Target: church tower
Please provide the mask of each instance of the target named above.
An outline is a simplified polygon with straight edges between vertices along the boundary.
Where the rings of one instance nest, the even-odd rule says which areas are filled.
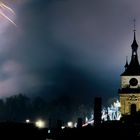
[[[125,70],[121,75],[121,86],[119,90],[120,101],[121,105],[121,114],[124,115],[128,115],[137,111],[140,111],[140,67],[138,59],[137,48],[138,50],[138,45],[136,39],[136,32],[134,28],[134,38],[131,46],[132,50],[132,53],[130,62],[128,64],[128,60],[126,58]]]

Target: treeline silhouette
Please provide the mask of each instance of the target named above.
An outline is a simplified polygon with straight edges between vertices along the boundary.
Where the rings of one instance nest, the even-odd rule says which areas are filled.
[[[70,109],[74,110],[74,108],[70,108],[73,106],[69,106],[68,99],[65,97],[58,100],[53,100],[49,102],[41,97],[30,98],[23,94],[18,94],[4,99],[0,99],[0,130],[1,134],[0,138],[5,140],[10,139],[18,140],[22,138],[23,139],[45,140],[49,139],[54,140],[59,140],[88,139],[105,138],[109,139],[116,138],[126,138],[126,137],[135,139],[140,137],[140,112],[132,111],[131,115],[122,116],[121,121],[101,121],[101,107],[102,101],[100,97],[95,98],[94,105],[94,124],[93,126],[89,124],[86,126],[82,127],[83,121],[82,117],[86,116],[87,110],[84,105],[79,106],[77,112],[80,117],[79,119],[76,115],[77,126],[73,128],[66,127],[61,130],[62,122],[65,118],[63,114],[70,111]],[[33,123],[25,123],[25,119],[29,119],[33,121],[40,117],[46,119],[50,124],[50,120],[56,118],[57,122],[56,127],[52,127],[48,126],[42,129],[38,129]],[[62,114],[62,118],[60,121],[58,115]],[[64,103],[60,101],[63,99]]]
[[[31,121],[35,121],[36,119],[41,118],[47,120],[52,120],[52,122],[59,119],[61,120],[68,121],[73,120],[71,121],[76,121],[78,117],[84,118],[89,115],[89,117],[92,111],[92,108],[90,108],[83,104],[78,105],[72,104],[72,99],[66,97],[62,97],[58,99],[56,99],[49,101],[42,97],[36,97],[32,98],[27,96],[28,95],[23,94],[19,93],[21,94],[14,95],[3,99],[0,99],[0,122],[3,121],[16,121],[23,122],[27,119],[30,119]]]

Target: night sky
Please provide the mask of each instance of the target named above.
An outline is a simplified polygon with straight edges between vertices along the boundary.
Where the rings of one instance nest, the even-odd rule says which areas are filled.
[[[104,102],[108,102],[111,98],[117,98],[118,94],[118,89],[120,85],[120,75],[124,70],[124,66],[127,55],[129,62],[131,57],[131,44],[133,40],[133,19],[136,18],[136,36],[138,44],[140,44],[140,0],[107,0],[103,1],[99,0],[6,0],[3,1],[14,10],[15,15],[7,15],[15,22],[17,26],[14,25],[4,18],[0,17],[0,96],[5,97],[20,93],[26,94],[30,96],[38,95],[51,100],[56,98],[65,97],[70,98],[80,103],[91,102],[95,96],[101,96]],[[140,54],[140,48],[137,53]]]

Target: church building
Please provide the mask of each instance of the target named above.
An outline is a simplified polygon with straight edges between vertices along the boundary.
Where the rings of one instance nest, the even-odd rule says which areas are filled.
[[[137,49],[138,51],[138,43],[137,45],[135,30],[134,31],[134,38],[131,46],[132,50],[132,53],[130,62],[127,61],[129,60],[126,60],[125,69],[123,73],[121,75],[121,86],[119,90],[119,94],[121,107],[121,114],[124,115],[129,115],[137,111],[140,111],[140,65],[139,63]]]

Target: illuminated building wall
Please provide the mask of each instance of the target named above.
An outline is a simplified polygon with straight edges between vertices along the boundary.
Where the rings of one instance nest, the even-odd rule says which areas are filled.
[[[126,62],[125,67],[125,71],[121,74],[121,85],[119,90],[120,102],[121,106],[121,110],[120,110],[122,115],[129,115],[133,112],[140,111],[140,67],[138,59],[137,51],[138,47],[138,45],[136,41],[135,32],[135,28],[134,31],[134,39],[132,45],[131,44],[132,49],[132,53],[130,62],[129,64],[127,59]]]

